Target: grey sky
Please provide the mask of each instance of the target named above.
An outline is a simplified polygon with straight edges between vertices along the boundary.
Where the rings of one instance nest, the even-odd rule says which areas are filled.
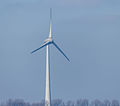
[[[52,0],[0,0],[0,48],[1,52],[0,57],[0,100],[3,101],[9,98],[21,98],[31,102],[34,101],[39,101],[44,99],[45,77],[45,49],[42,50],[33,55],[30,54],[30,52],[40,46],[44,39],[48,36],[49,30],[49,8],[52,7],[53,9],[53,36],[58,44],[65,52],[69,57],[71,61],[69,64],[60,53],[51,45],[51,54],[52,62],[51,60],[52,92],[52,99],[59,98],[66,100],[73,100],[81,98],[87,98],[91,100],[97,98],[102,100],[105,99],[120,99],[120,83],[119,85],[120,77],[120,36],[120,11],[120,0],[58,0],[60,1]]]

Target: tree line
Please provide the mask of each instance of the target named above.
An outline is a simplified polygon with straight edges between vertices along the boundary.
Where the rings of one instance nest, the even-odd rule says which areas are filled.
[[[64,102],[64,101],[60,99],[55,99],[57,100],[52,100],[51,105],[54,106],[120,106],[119,101],[117,100],[113,100],[111,101],[107,100],[101,101],[96,99],[96,100],[89,102],[89,100],[87,99],[81,99],[74,101],[68,100],[70,101]],[[43,99],[41,102],[37,103],[30,103],[23,101],[25,100],[18,99],[14,99],[16,100],[9,99],[8,101],[4,103],[0,103],[0,106],[45,106],[45,103]]]

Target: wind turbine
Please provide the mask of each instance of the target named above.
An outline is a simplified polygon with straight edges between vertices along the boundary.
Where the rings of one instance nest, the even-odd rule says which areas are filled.
[[[63,55],[69,62],[70,60],[69,59],[65,54],[59,47],[52,38],[52,9],[50,9],[50,27],[49,36],[45,41],[44,39],[44,43],[37,49],[31,52],[32,53],[33,53],[43,48],[44,47],[46,47],[46,84],[45,99],[45,106],[51,106],[51,94],[50,79],[50,67],[49,52],[49,45],[53,44]]]

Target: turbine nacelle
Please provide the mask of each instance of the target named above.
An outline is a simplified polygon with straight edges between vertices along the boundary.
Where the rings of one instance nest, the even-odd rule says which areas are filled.
[[[53,39],[50,37],[46,39],[45,38],[44,43],[49,43],[47,42],[52,43],[53,41]]]

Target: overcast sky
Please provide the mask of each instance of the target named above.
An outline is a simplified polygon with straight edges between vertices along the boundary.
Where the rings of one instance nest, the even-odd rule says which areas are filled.
[[[52,95],[52,99],[59,98],[65,100],[75,100],[81,98],[86,98],[92,100],[97,98],[101,100],[108,99],[120,99],[120,37],[120,0],[0,0],[0,62],[0,101],[4,101],[10,98],[17,98],[24,99],[31,102],[41,101],[44,97],[45,91],[45,48],[36,53],[31,56],[30,52],[40,46],[43,42],[48,36],[49,32],[49,10],[51,6],[53,9],[53,27],[52,29],[53,37],[57,43],[64,51],[70,59],[70,63],[59,53],[55,47],[51,46],[50,52],[51,56],[51,77]]]

